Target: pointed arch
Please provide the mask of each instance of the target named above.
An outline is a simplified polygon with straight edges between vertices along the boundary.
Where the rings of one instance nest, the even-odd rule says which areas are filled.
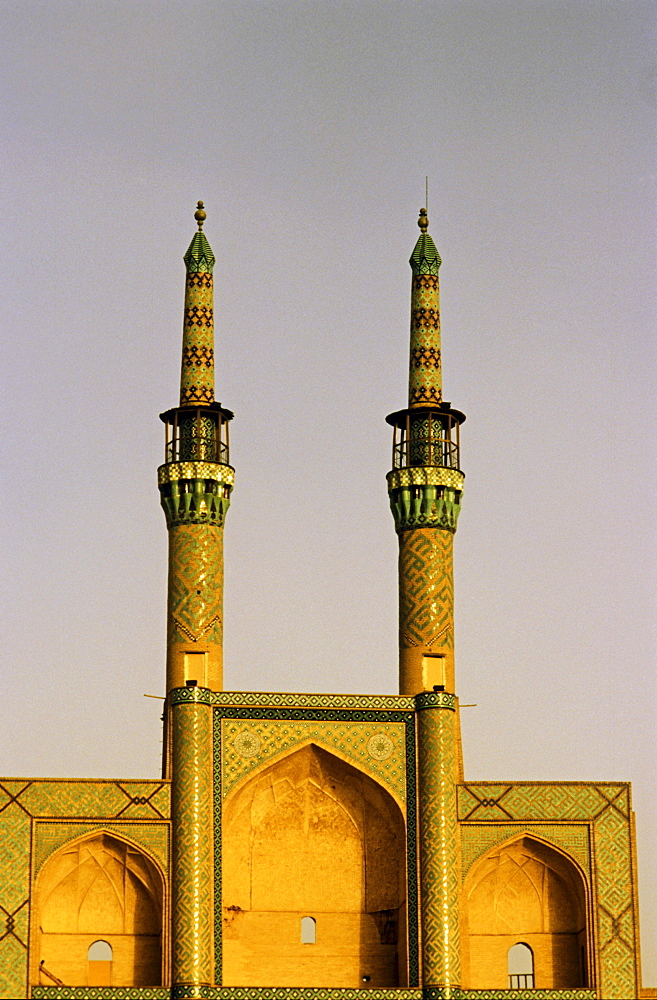
[[[67,985],[151,986],[162,983],[162,941],[165,880],[158,863],[139,845],[117,833],[100,828],[69,841],[52,854],[42,866],[36,879],[32,945],[33,966],[32,981],[37,984],[40,978],[38,967],[40,962]],[[105,942],[112,951],[112,959],[104,967],[102,984],[96,980],[100,966],[88,956],[89,948],[99,941]]]
[[[362,986],[364,973],[373,986],[398,986],[400,964],[405,968],[405,954],[399,940],[405,941],[405,822],[400,808],[388,790],[367,773],[311,740],[250,773],[226,798],[223,811],[222,882],[224,926],[224,984],[238,986]],[[312,918],[316,924],[316,945],[310,949],[300,939],[301,918]]]
[[[532,953],[534,985],[538,988],[569,988],[588,985],[585,956],[590,950],[591,922],[589,918],[590,894],[587,878],[576,860],[556,846],[530,832],[517,834],[492,848],[471,866],[463,887],[461,925],[464,965],[464,984],[471,988],[509,988],[508,954],[520,943]]]

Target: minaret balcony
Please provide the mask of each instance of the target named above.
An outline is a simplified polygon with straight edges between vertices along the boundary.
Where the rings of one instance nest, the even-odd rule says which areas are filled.
[[[161,414],[160,419],[165,423],[165,463],[193,462],[212,463],[229,466],[229,423],[234,414],[217,403],[202,406],[174,408]]]
[[[386,421],[393,426],[392,469],[397,470],[406,468],[433,467],[460,470],[460,447],[459,428],[465,419],[465,414],[451,408],[449,403],[444,403],[437,407],[419,407],[398,411],[386,417]]]

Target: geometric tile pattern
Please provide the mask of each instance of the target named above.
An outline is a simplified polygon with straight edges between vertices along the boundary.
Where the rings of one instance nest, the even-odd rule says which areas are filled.
[[[456,808],[456,775],[457,771],[455,727],[456,717],[454,711],[447,708],[427,708],[418,711],[418,744],[420,823],[420,852],[423,980],[426,985],[458,985],[460,977],[459,922],[459,839]]]
[[[172,807],[173,816],[172,903],[173,983],[212,982],[213,976],[212,952],[213,948],[212,918],[213,906],[213,841],[208,834],[212,827],[213,814],[212,743],[212,712],[207,706],[190,704],[177,706],[173,713],[173,766]]]
[[[208,479],[231,486],[234,484],[234,471],[232,467],[214,462],[190,461],[178,461],[164,464],[158,468],[158,486],[180,480]]]
[[[291,721],[285,725],[267,720],[257,720],[247,723],[235,720],[225,720],[223,726],[223,762],[222,773],[224,798],[234,785],[255,768],[304,741],[312,740],[356,761],[360,767],[387,785],[397,799],[403,804],[406,797],[405,766],[405,726],[401,723],[345,723],[341,724],[299,721]],[[368,743],[377,733],[384,733],[393,741],[393,752],[384,760],[376,760],[369,751]],[[245,758],[236,751],[234,744],[236,737],[245,730],[256,735],[260,744],[258,751],[252,756]]]
[[[564,835],[569,821],[578,820],[591,825],[594,855],[585,871],[593,877],[597,929],[601,996],[612,1000],[624,1000],[637,995],[637,934],[635,907],[631,817],[628,785],[617,783],[487,783],[461,785],[458,790],[459,816],[462,822],[481,824],[488,823],[505,839],[519,829],[508,821],[543,822],[557,820],[564,824]],[[559,845],[559,841],[550,827],[534,827],[538,834]],[[572,845],[561,843],[563,847],[582,863]],[[464,832],[464,843],[470,836]]]
[[[402,648],[422,647],[433,650],[453,649],[453,534],[433,527],[401,532],[399,538],[399,641]]]
[[[393,470],[387,474],[388,489],[394,489],[406,486],[447,486],[458,490],[462,490],[465,477],[461,471],[452,468],[431,466],[432,467],[407,467]]]
[[[184,314],[180,398],[180,406],[211,403],[214,399],[214,336],[213,313],[213,281],[211,272],[214,259],[205,235],[201,232],[196,234],[185,256],[187,273]]]
[[[86,1000],[168,1000],[171,996],[171,989],[163,987],[82,987],[34,986],[31,995],[34,1000]]]
[[[368,770],[396,793],[398,799],[403,798],[389,774],[380,769],[389,764],[399,770],[404,760],[407,832],[409,957],[408,962],[409,982],[415,986],[419,981],[417,854],[417,815],[415,725],[415,713],[411,711],[361,710],[341,710],[334,707],[338,699],[326,696],[333,708],[281,708],[253,707],[239,703],[246,695],[224,692],[239,704],[218,706],[214,709],[215,839],[215,983],[221,983],[221,827],[219,817],[225,778],[232,786],[238,778],[233,768],[242,766],[247,769],[258,763],[258,758],[238,758],[233,745],[235,737],[246,729],[261,741],[260,753],[266,752],[268,760],[303,739],[316,737],[319,742],[353,760],[364,770]],[[367,755],[367,742],[376,732],[385,732],[395,746],[395,753],[383,763]],[[397,708],[402,701],[413,706],[413,699],[390,698]],[[374,699],[354,696],[361,703]],[[249,995],[259,995],[257,990],[249,990]],[[177,694],[191,689],[175,689]],[[324,696],[299,696],[306,699]],[[274,720],[279,726],[268,726]],[[284,991],[286,996],[296,991]],[[399,790],[405,786],[399,781]]]
[[[419,273],[422,262],[427,262],[428,255],[438,259],[436,248],[430,236],[426,233],[421,235],[410,262],[413,270],[411,301],[410,354],[409,367],[409,407],[439,405],[442,399],[441,349],[438,268],[435,266],[435,274]],[[414,260],[418,252],[420,258]]]
[[[221,646],[223,633],[222,625],[223,603],[223,528],[209,524],[178,524],[169,530],[168,626],[168,643],[170,649],[178,644],[186,646],[199,640]]]
[[[172,689],[170,695],[173,704],[193,702],[217,706],[279,708],[289,708],[313,710],[318,709],[346,709],[364,711],[374,711],[412,712],[416,709],[414,696],[395,695],[354,695],[300,694],[281,692],[267,692],[211,691],[205,688],[185,688]]]
[[[131,1000],[163,1000],[170,997],[174,1000],[195,1000],[199,998],[210,1000],[363,1000],[364,991],[359,989],[323,988],[252,988],[203,986],[199,989],[184,985],[174,987],[170,990],[160,987],[68,987],[46,986],[33,988],[32,997],[36,1000]],[[552,990],[548,989],[515,990],[511,993],[505,990],[468,990],[435,987],[426,989],[412,988],[382,988],[368,989],[365,993],[367,1000],[511,1000],[571,1000],[595,1000],[595,990],[587,989]]]
[[[560,848],[577,861],[585,874],[590,876],[591,862],[589,846],[589,824],[572,825],[534,824],[513,825],[506,823],[496,824],[469,824],[461,826],[461,858],[462,880],[464,880],[472,864],[496,845],[521,834],[531,834]]]

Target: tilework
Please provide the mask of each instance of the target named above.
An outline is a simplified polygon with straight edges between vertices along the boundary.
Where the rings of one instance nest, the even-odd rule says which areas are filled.
[[[589,824],[574,825],[534,824],[513,825],[509,824],[470,825],[461,825],[461,862],[462,882],[472,864],[490,850],[505,841],[524,834],[533,835],[558,847],[577,861],[584,872],[588,874],[591,869],[591,860],[589,846]]]
[[[430,708],[444,708],[456,711],[457,700],[455,695],[444,691],[424,691],[414,696],[414,701],[418,712]]]
[[[313,741],[329,750],[334,749],[384,784],[400,802],[406,802],[405,766],[405,733],[403,723],[331,724],[327,725],[320,722],[291,721],[287,724],[260,720],[248,722],[225,720],[223,728],[223,795],[227,795],[236,783],[256,768],[305,741]],[[383,760],[378,760],[370,753],[368,742],[382,732],[392,741],[391,755]],[[245,731],[256,736],[260,744],[257,752],[247,757],[240,756],[235,747],[235,739]]]
[[[399,533],[421,528],[433,528],[455,533],[461,508],[461,495],[450,488],[444,488],[431,485],[419,485],[389,489],[389,499],[395,525],[395,530]]]
[[[414,267],[411,297],[411,315],[408,407],[440,405],[442,398],[441,346],[440,329],[439,288],[437,269],[435,274],[417,274]],[[428,240],[434,243],[428,235],[422,235],[418,243]]]
[[[37,1000],[169,1000],[172,991],[165,987],[74,987],[42,986],[32,988],[32,999]]]
[[[212,921],[213,905],[213,843],[207,832],[212,828],[213,807],[212,788],[212,714],[206,705],[178,705],[173,712],[173,770],[172,799],[173,827],[172,892],[172,977],[174,983],[211,982],[213,977],[212,951],[213,947]]]
[[[623,809],[625,803],[615,800],[595,822],[594,836],[598,899],[598,928],[601,976],[604,997],[617,1000],[636,995],[638,980],[636,961],[638,937],[633,904],[632,841],[629,817]]]
[[[10,1000],[25,996],[25,984],[27,980],[27,947],[12,934],[6,934],[0,943],[0,997]],[[0,910],[0,921],[4,921],[5,917],[4,913]]]
[[[638,976],[636,961],[638,936],[635,915],[633,889],[633,854],[628,785],[614,783],[510,783],[506,784],[479,783],[459,786],[459,815],[462,820],[481,822],[494,821],[501,830],[505,830],[504,821],[584,821],[592,825],[594,854],[592,859],[598,943],[599,973],[602,995],[609,1000],[622,1000],[636,995]]]
[[[154,781],[149,782],[109,781],[102,782],[86,781],[34,781],[21,796],[21,804],[33,815],[41,817],[85,817],[142,818],[146,819],[168,818],[168,791],[161,792],[168,787],[166,783]]]
[[[183,258],[188,276],[189,283],[202,288],[212,287],[212,274],[215,258],[205,234],[201,231],[195,233],[193,238]]]
[[[209,479],[230,486],[234,484],[235,470],[230,466],[214,462],[192,461],[180,461],[163,464],[158,469],[158,485],[167,484],[181,480]]]
[[[124,988],[118,987],[51,987],[34,987],[32,995],[35,1000],[164,1000],[171,997],[175,1000],[183,1000],[200,998],[210,1000],[509,1000],[511,996],[515,1000],[595,1000],[595,991],[588,989],[546,990],[519,990],[511,992],[500,990],[480,990],[396,988],[385,989],[293,988],[252,988],[203,986],[198,989],[189,986],[175,987],[170,991],[161,987]]]
[[[456,715],[450,708],[428,706],[418,714],[419,799],[420,807],[420,882],[421,886],[423,982],[427,985],[457,986],[460,978],[459,919],[459,840],[456,810],[456,780],[457,768]]]
[[[203,233],[199,232],[195,236],[185,256],[187,275],[185,294],[180,394],[180,406],[211,403],[214,399],[214,334],[212,269],[214,257]]]
[[[460,470],[438,466],[432,466],[426,467],[418,466],[416,467],[407,467],[391,471],[387,475],[388,489],[395,489],[408,486],[446,486],[458,490],[463,490],[465,475]]]
[[[433,528],[425,528],[401,533],[399,537],[399,638],[400,646],[408,648],[423,647],[434,652],[444,649],[453,650],[453,534]]]
[[[169,822],[150,823],[146,822],[136,823],[105,823],[98,821],[94,823],[46,822],[36,821],[34,832],[34,874],[37,875],[44,861],[53,853],[68,842],[91,833],[103,831],[129,840],[157,860],[165,873],[169,871]]]
[[[320,731],[323,735],[322,742],[330,748],[334,747],[363,767],[368,732],[386,731],[398,746],[401,736],[403,723],[406,778],[407,852],[408,873],[409,981],[415,985],[419,982],[418,909],[416,825],[417,811],[415,749],[415,716],[413,712],[401,711],[279,708],[240,706],[232,704],[214,708],[215,816],[220,810],[224,775],[233,785],[236,779],[232,767],[253,766],[258,758],[238,758],[230,744],[230,736],[222,741],[222,735],[237,733],[247,728],[257,733],[264,747],[270,739],[273,759],[275,731],[287,742],[294,733]],[[221,828],[218,817],[215,821],[215,930],[216,982],[221,983],[221,876],[219,860],[221,856]],[[386,763],[372,759],[366,768],[381,781],[383,776],[375,769]],[[413,699],[393,698],[393,703],[415,704]],[[269,721],[289,723],[287,726],[267,727]],[[329,738],[331,722],[336,732]],[[189,689],[176,689],[175,696]],[[334,706],[337,699],[328,699]],[[324,696],[300,696],[310,698]],[[352,743],[345,741],[348,735]],[[383,784],[391,784],[384,779]]]
[[[437,279],[439,272],[439,268],[442,262],[432,237],[427,233],[422,233],[418,239],[409,261],[414,276],[421,275],[429,275]]]
[[[344,709],[370,711],[412,712],[415,708],[415,700],[413,696],[392,695],[351,695],[299,694],[283,692],[266,692],[212,691],[201,688],[176,688],[170,694],[173,705],[192,701],[217,706],[311,709]]]
[[[161,503],[165,516],[168,529],[183,524],[206,524],[218,527],[223,526],[230,501],[230,488],[218,486],[216,480],[192,479],[183,483],[178,480],[165,485],[160,489]]]
[[[175,645],[188,645],[200,640],[222,647],[223,633],[223,530],[217,526],[206,524],[178,524],[169,531],[168,626],[168,649]]]
[[[31,820],[18,801],[6,796],[8,791],[15,795],[21,792],[16,788],[8,788],[8,783],[4,783],[5,797],[0,810],[0,914],[0,997],[8,998],[23,996],[26,979],[27,947],[28,942],[26,922],[29,892],[29,855]]]

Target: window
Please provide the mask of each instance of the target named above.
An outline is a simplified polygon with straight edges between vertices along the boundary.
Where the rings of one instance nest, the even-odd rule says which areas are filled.
[[[301,919],[301,943],[308,944],[316,944],[316,922],[314,918],[307,916]]]
[[[523,943],[517,943],[509,949],[508,956],[509,989],[534,989],[534,964],[533,953],[530,947]]]
[[[90,945],[87,956],[88,960],[88,985],[93,986],[112,986],[111,978],[113,951],[109,943],[103,940],[97,940]]]

